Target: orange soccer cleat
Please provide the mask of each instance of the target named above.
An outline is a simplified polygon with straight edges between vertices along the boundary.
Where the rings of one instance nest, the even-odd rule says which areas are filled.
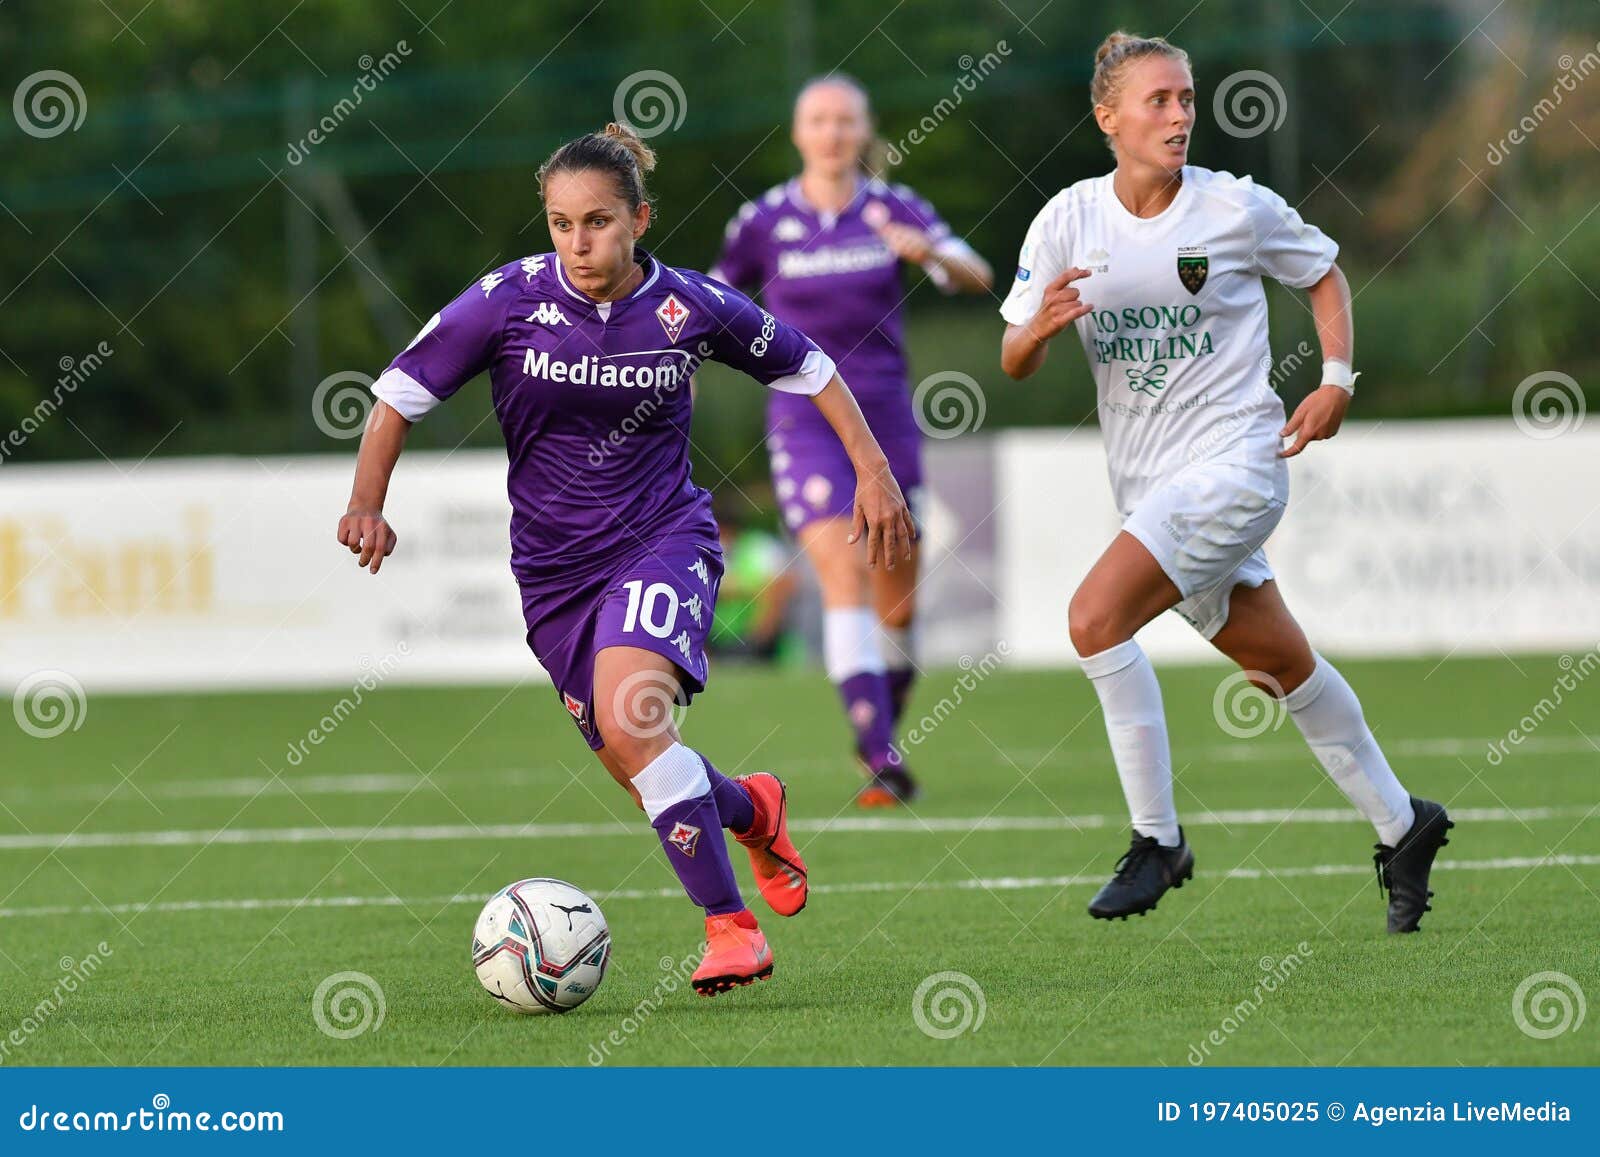
[[[786,829],[786,786],[774,775],[763,772],[740,777],[736,781],[748,791],[754,805],[754,820],[747,831],[734,837],[749,851],[753,873],[762,897],[777,914],[792,917],[804,908],[808,897],[807,868]]]
[[[857,792],[856,804],[863,808],[889,808],[907,805],[919,798],[920,789],[903,765],[887,766],[875,772],[863,766],[869,777],[868,782]]]
[[[747,986],[757,979],[766,980],[773,973],[773,954],[752,913],[746,909],[736,913],[707,916],[705,925],[707,946],[706,954],[690,980],[695,991],[702,996],[715,996],[736,986]]]

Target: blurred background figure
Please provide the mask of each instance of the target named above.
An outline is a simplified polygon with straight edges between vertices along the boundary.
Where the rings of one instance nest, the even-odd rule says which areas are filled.
[[[914,512],[923,505],[922,433],[910,391],[901,306],[907,297],[902,262],[948,293],[983,294],[993,283],[990,268],[910,187],[881,179],[887,147],[876,137],[867,92],[855,79],[836,72],[808,80],[795,99],[790,137],[801,160],[800,174],[743,205],[730,223],[712,276],[757,296],[776,317],[811,330],[853,390]],[[798,540],[818,580],[823,604],[823,662],[855,737],[855,753],[868,779],[857,797],[862,807],[893,806],[915,799],[919,788],[894,740],[917,672],[914,639],[919,550],[906,565],[869,568],[862,546],[848,542],[855,494],[849,461],[835,433],[789,401],[768,402],[767,443],[774,487],[786,527]]]
[[[805,662],[806,645],[791,625],[793,603],[800,584],[793,568],[797,557],[779,535],[745,518],[743,502],[719,499],[715,505],[724,557],[724,570],[709,647],[716,658],[793,666]]]

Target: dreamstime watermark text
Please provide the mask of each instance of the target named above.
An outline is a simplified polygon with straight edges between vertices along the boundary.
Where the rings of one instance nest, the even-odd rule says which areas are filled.
[[[113,355],[115,349],[107,342],[102,340],[88,353],[80,357],[63,356],[58,362],[58,368],[61,372],[49,396],[42,398],[0,442],[0,464],[4,464],[14,452],[19,448],[60,409],[65,399],[75,393],[79,387]]]
[[[1219,1049],[1259,1011],[1269,997],[1285,985],[1304,962],[1315,953],[1309,942],[1301,941],[1295,946],[1295,950],[1279,958],[1264,955],[1257,964],[1262,975],[1254,985],[1250,994],[1238,1002],[1213,1030],[1197,1044],[1191,1044],[1187,1056],[1188,1063],[1192,1066],[1202,1065],[1210,1058],[1214,1049]]]
[[[307,159],[312,148],[328,139],[363,102],[366,95],[371,93],[400,66],[402,60],[412,54],[406,39],[396,42],[395,48],[375,60],[369,53],[359,57],[358,65],[363,71],[351,89],[351,95],[340,99],[301,139],[288,145],[286,159],[289,165],[297,166]]]
[[[885,157],[891,166],[901,164],[911,149],[925,142],[963,103],[966,95],[974,92],[1012,53],[1006,40],[999,40],[993,49],[976,59],[971,54],[964,54],[957,60],[962,72],[950,89],[949,95],[943,97],[900,139],[885,145]]]
[[[319,746],[363,704],[365,694],[373,691],[399,666],[400,660],[411,654],[408,642],[400,641],[393,652],[374,662],[363,656],[363,666],[367,668],[352,686],[349,694],[341,697],[331,710],[309,729],[304,737],[289,745],[285,759],[292,766],[298,767],[308,756],[310,748]]]

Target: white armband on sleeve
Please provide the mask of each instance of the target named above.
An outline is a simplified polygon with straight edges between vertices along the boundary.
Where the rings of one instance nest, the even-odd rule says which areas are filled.
[[[440,399],[427,390],[423,385],[400,369],[392,367],[384,371],[371,387],[373,394],[393,408],[409,421],[415,422],[439,404]]]
[[[958,237],[949,236],[936,243],[933,248],[934,254],[941,257],[960,259],[976,258],[976,254],[964,240]],[[942,292],[954,293],[956,288],[950,274],[937,261],[930,259],[921,266],[929,277]]]
[[[822,391],[837,373],[836,366],[830,357],[820,350],[814,349],[807,354],[798,372],[775,380],[769,384],[769,388],[786,393],[805,396],[814,396]]]

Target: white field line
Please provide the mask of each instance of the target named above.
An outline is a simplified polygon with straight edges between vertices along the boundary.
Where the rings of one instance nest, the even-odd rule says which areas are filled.
[[[0,919],[78,915],[163,913],[400,907],[422,908],[485,903],[487,894],[455,895],[426,897],[368,896],[341,896],[301,898],[192,900],[101,905],[0,908]],[[1101,885],[1105,874],[1026,877],[996,877],[933,881],[875,881],[814,885],[810,892],[825,895],[965,890],[972,891],[1012,891]],[[1558,867],[1586,867],[1600,865],[1600,855],[1553,855],[1458,861],[1440,860],[1433,866],[1436,871],[1488,871]],[[1202,879],[1237,880],[1318,876],[1364,876],[1373,872],[1369,864],[1324,864],[1263,869],[1200,870],[1195,874]],[[669,899],[683,900],[683,891],[678,887],[593,892],[595,899],[604,902]]]
[[[148,798],[179,800],[271,796],[404,795],[416,789],[425,781],[417,774],[381,772],[341,775],[282,776],[276,779],[256,775],[232,777],[139,781],[137,787]],[[1235,742],[1180,753],[1185,761],[1211,764],[1312,761],[1304,743]],[[431,781],[442,788],[511,787],[564,782],[573,773],[559,764],[432,776]],[[1382,744],[1386,753],[1394,759],[1454,758],[1486,755],[1492,744],[1504,742],[1504,736],[1494,739],[1426,738],[1397,740]],[[117,793],[135,794],[129,782],[69,784],[40,788],[17,787],[6,790],[7,804],[72,800],[100,801]],[[1505,757],[1586,754],[1600,751],[1600,736],[1573,735],[1528,738]],[[1007,752],[1017,762],[1030,764],[1045,760],[1058,765],[1072,759],[1110,763],[1104,749],[1085,751],[1012,749]],[[786,774],[826,772],[844,766],[839,758],[784,759],[777,769]],[[1006,761],[996,754],[993,762],[1002,767]]]
[[[12,834],[0,836],[0,851],[227,845],[418,842],[633,837],[649,831],[641,813],[638,823],[604,822],[304,827]],[[789,831],[807,834],[858,833],[891,834],[971,833],[1025,831],[1054,832],[1127,827],[1126,816],[1102,814],[1073,816],[899,817],[842,816],[824,820],[791,819]],[[1274,826],[1282,824],[1357,824],[1366,822],[1351,808],[1263,809],[1195,812],[1184,817],[1185,826]],[[1462,822],[1528,822],[1588,817],[1595,806],[1568,805],[1559,807],[1451,809],[1451,817]]]

